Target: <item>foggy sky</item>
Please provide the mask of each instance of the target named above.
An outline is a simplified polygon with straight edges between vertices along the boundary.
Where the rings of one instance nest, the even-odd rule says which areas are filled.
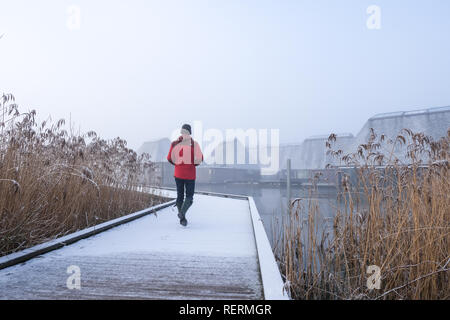
[[[128,140],[130,147],[137,148],[145,141],[166,137],[185,122],[202,121],[204,128],[280,129],[281,142],[299,142],[311,135],[347,132],[356,134],[368,118],[379,113],[450,105],[450,2],[446,0],[343,0],[277,1],[255,0],[129,0],[125,1],[99,0],[1,0],[0,7],[0,64],[0,93],[13,93],[22,110],[36,109],[40,118],[69,118],[83,131],[93,130],[106,138],[122,137]],[[366,8],[373,3],[381,8],[381,30],[369,30],[366,25],[367,17]],[[67,10],[71,4],[81,8],[80,30],[70,30],[66,24],[69,17]]]

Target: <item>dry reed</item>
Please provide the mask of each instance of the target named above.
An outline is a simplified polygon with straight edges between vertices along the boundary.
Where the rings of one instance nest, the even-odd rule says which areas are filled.
[[[395,140],[389,140],[383,135],[379,136],[372,130],[369,141],[359,147],[355,153],[344,155],[342,150],[331,150],[336,137],[332,134],[327,143],[329,154],[337,158],[340,164],[333,169],[341,173],[335,214],[329,224],[323,219],[315,195],[317,187],[311,188],[309,199],[303,199],[296,205],[284,225],[284,234],[281,240],[281,251],[277,252],[281,269],[286,281],[286,287],[294,299],[450,299],[450,293],[450,209],[449,185],[450,129],[446,136],[436,141],[422,134],[404,130]],[[372,265],[379,266],[381,289],[373,289],[372,275],[367,268]],[[317,176],[312,179],[316,182],[321,178]]]
[[[109,141],[99,138],[95,132],[84,134],[76,134],[65,129],[63,120],[53,123],[44,122],[40,124],[35,121],[36,111],[20,113],[12,95],[4,94],[0,100],[0,252],[0,256],[5,255],[84,228],[160,203],[162,199],[138,192],[140,180],[144,171],[152,167],[148,154],[139,156],[132,150],[127,148],[125,141],[119,138]]]

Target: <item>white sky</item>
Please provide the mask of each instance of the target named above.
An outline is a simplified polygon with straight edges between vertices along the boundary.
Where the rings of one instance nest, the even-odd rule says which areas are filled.
[[[0,56],[0,92],[13,93],[22,109],[36,109],[41,119],[51,115],[53,119],[69,118],[84,131],[93,130],[106,138],[122,137],[129,141],[131,147],[138,148],[143,142],[168,136],[185,122],[202,121],[204,128],[280,129],[281,142],[299,142],[310,135],[349,132],[356,134],[368,118],[378,113],[450,105],[450,18],[450,2],[446,0],[340,0],[278,0],[178,0],[70,0],[1,0],[0,7]],[[373,3],[381,7],[381,30],[368,30],[366,8]],[[67,10],[71,4],[81,8],[80,30],[70,31],[66,25],[69,16]]]

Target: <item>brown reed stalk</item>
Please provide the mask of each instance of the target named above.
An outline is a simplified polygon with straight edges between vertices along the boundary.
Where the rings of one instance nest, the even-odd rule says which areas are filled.
[[[139,156],[126,146],[126,142],[119,138],[109,141],[102,139],[94,132],[76,135],[66,130],[64,119],[54,123],[45,122],[38,124],[35,119],[36,111],[20,113],[12,95],[2,95],[0,101],[0,256],[8,254],[81,229],[146,208],[161,202],[161,199],[138,191],[143,174],[153,167],[148,155]]]
[[[351,169],[344,170],[340,167],[330,168],[342,172],[337,195],[337,203],[332,227],[328,225],[320,218],[320,209],[312,196],[302,200],[309,202],[307,206],[297,206],[284,224],[285,232],[281,242],[284,249],[278,256],[289,291],[294,299],[450,299],[450,202],[449,191],[450,129],[446,136],[437,141],[420,133],[405,130],[394,140],[387,140],[384,135],[379,136],[372,130],[369,141],[359,146],[355,153],[344,155],[342,150],[334,151],[331,147],[336,135],[331,135],[327,145],[330,154],[339,157],[338,162]],[[366,270],[371,264],[381,267],[381,289],[371,289],[366,285],[369,275]],[[316,182],[311,189],[310,195],[317,191]],[[307,216],[307,224],[302,220]]]

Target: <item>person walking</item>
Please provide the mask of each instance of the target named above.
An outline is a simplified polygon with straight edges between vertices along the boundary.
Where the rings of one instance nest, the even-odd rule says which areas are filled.
[[[190,124],[183,124],[181,131],[181,136],[176,140],[172,142],[167,158],[170,163],[175,166],[174,176],[177,189],[177,195],[176,206],[178,210],[178,216],[181,225],[186,226],[188,222],[186,218],[186,213],[193,203],[193,198],[195,190],[196,172],[196,167],[203,162],[203,156],[199,144],[191,138],[192,130]]]

